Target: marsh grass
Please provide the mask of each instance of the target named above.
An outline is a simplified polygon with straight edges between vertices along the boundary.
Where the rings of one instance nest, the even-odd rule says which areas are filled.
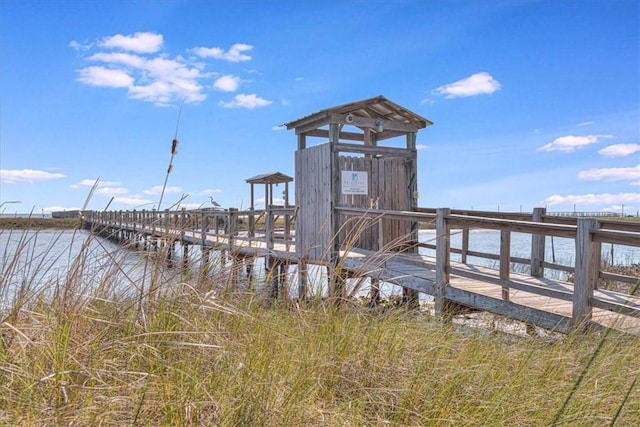
[[[371,310],[356,302],[337,305],[322,299],[310,303],[278,302],[268,305],[256,294],[231,289],[224,271],[180,282],[155,272],[150,279],[131,277],[119,253],[96,249],[87,241],[69,263],[67,274],[45,283],[33,283],[24,291],[10,290],[36,271],[23,262],[11,263],[11,256],[5,257],[0,293],[10,299],[0,318],[0,425],[236,425],[240,426],[513,425],[634,425],[640,418],[640,399],[638,351],[640,338],[616,333],[563,335],[555,338],[531,338],[445,324],[419,312],[401,309]],[[151,272],[162,269],[157,257],[145,257],[143,267]]]

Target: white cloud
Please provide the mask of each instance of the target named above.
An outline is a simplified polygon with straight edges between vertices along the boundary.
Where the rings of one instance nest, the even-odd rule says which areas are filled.
[[[162,192],[163,186],[158,185],[153,187],[149,189],[144,190],[143,193],[147,195],[160,195]],[[167,186],[165,189],[165,194],[174,193],[178,193],[182,192],[182,188],[179,186]]]
[[[616,194],[606,193],[594,194],[570,195],[563,196],[561,195],[553,195],[540,202],[545,205],[550,206],[565,204],[570,205],[599,205],[622,204],[640,203],[640,193],[620,193]]]
[[[73,49],[77,51],[85,51],[91,48],[91,44],[83,44],[77,41],[73,40],[69,43],[69,46]]]
[[[112,196],[119,195],[128,194],[129,191],[125,188],[119,187],[114,187],[107,186],[103,187],[99,187],[96,191],[96,194],[107,196]]]
[[[236,76],[230,75],[223,75],[217,79],[214,83],[214,88],[226,92],[235,92],[238,88],[240,84],[240,78]]]
[[[107,68],[100,66],[92,66],[77,70],[80,75],[78,79],[79,81],[88,85],[95,86],[122,88],[130,87],[134,83],[134,79],[124,70]]]
[[[466,97],[487,94],[492,94],[501,88],[501,84],[488,73],[484,72],[480,72],[472,75],[464,79],[436,88],[433,92],[439,95],[442,95],[448,98]]]
[[[138,53],[154,53],[160,50],[163,44],[163,36],[159,34],[147,32],[136,32],[135,34],[126,36],[119,34],[102,39],[98,44],[101,47],[115,49],[120,49],[128,51],[132,51]]]
[[[253,49],[252,45],[239,43],[233,45],[226,53],[224,50],[218,47],[207,48],[205,47],[198,47],[193,49],[193,52],[197,55],[203,58],[211,58],[233,62],[250,61],[252,57],[242,52],[247,52]]]
[[[416,147],[417,150],[421,150],[429,148],[429,146],[424,144],[417,144]]]
[[[8,184],[23,183],[27,183],[32,184],[36,182],[65,178],[65,175],[60,173],[52,173],[44,171],[28,169],[18,170],[0,169],[0,181]]]
[[[68,186],[73,189],[88,188],[93,187],[97,180],[94,179],[84,179],[78,183]],[[104,187],[106,186],[111,187],[118,186],[122,183],[114,181],[102,181],[98,180],[98,187]]]
[[[131,195],[133,196],[121,197],[113,197],[113,203],[120,203],[126,205],[133,206],[137,206],[150,205],[156,202],[143,198],[137,195]]]
[[[556,151],[573,152],[577,148],[596,143],[605,138],[611,138],[613,135],[595,135],[577,136],[570,135],[566,136],[560,137],[549,143],[537,148],[536,151]]]
[[[623,181],[628,180],[630,181],[640,179],[640,164],[635,167],[617,168],[607,168],[593,169],[582,171],[578,174],[578,179],[589,181]]]
[[[594,123],[593,121],[586,121],[584,122],[578,123],[577,127],[583,127],[588,126]]]
[[[226,103],[222,102],[220,104],[225,107],[230,108],[242,108],[253,109],[259,107],[264,107],[269,105],[273,102],[262,98],[261,98],[254,94],[239,94],[234,97],[232,101]]]
[[[192,194],[195,196],[210,196],[210,195],[222,193],[222,190],[220,189],[205,189],[200,191]]]
[[[614,144],[607,147],[601,149],[597,152],[602,156],[611,158],[616,157],[624,157],[635,153],[640,151],[640,144]]]
[[[431,105],[435,103],[435,101],[431,99],[427,98],[423,99],[420,102],[421,105]]]
[[[131,54],[127,53],[111,52],[108,53],[104,52],[100,52],[92,55],[87,60],[103,62],[111,64],[119,64],[124,65],[129,67],[140,68],[144,67],[146,60],[145,58],[138,55]]]

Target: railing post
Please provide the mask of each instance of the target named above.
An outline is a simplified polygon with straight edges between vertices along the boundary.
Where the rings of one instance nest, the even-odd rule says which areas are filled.
[[[530,266],[531,276],[536,277],[543,277],[544,273],[545,245],[546,236],[542,234],[532,234],[531,241],[531,264]],[[546,213],[546,208],[534,208],[532,218],[532,222],[543,222],[543,217]]]
[[[597,280],[600,266],[599,264],[600,258],[597,248],[598,245],[593,241],[591,232],[597,229],[597,220],[593,218],[578,218],[577,222],[576,247],[575,275],[573,301],[572,325],[574,328],[585,326],[587,322],[591,320],[592,316],[592,301],[595,284]]]
[[[511,232],[507,230],[501,230],[500,239],[500,251],[499,272],[502,285],[502,300],[509,300],[509,288],[508,283],[510,275],[510,263]]]
[[[228,208],[229,213],[228,234],[229,251],[233,249],[232,247],[234,243],[234,238],[237,234],[237,230],[238,208]]]
[[[469,229],[470,228],[466,227],[462,229],[462,237],[461,258],[461,262],[465,264],[467,263],[467,255],[469,248]]]
[[[201,244],[202,248],[204,248],[206,241],[207,233],[208,225],[209,227],[208,221],[208,217],[203,211],[199,211],[199,215],[201,216]]]
[[[442,315],[445,310],[445,292],[450,280],[450,226],[446,218],[450,213],[450,208],[438,208],[436,211],[436,272],[435,307],[435,311],[436,315]]]

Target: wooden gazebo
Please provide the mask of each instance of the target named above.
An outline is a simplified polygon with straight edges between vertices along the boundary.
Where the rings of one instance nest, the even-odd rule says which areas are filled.
[[[265,208],[268,206],[273,205],[274,195],[274,189],[273,187],[283,183],[285,187],[283,194],[284,203],[284,207],[289,207],[289,183],[293,181],[293,178],[280,172],[275,172],[258,175],[245,180],[251,186],[250,199],[250,209],[255,209],[255,184],[264,184],[265,188]]]

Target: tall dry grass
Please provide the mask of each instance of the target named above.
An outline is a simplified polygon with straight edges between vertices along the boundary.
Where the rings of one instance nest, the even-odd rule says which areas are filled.
[[[634,425],[640,419],[639,336],[587,333],[545,339],[517,336],[441,323],[419,312],[400,309],[370,310],[358,304],[333,305],[326,302],[265,304],[258,295],[231,290],[222,270],[203,278],[168,277],[156,272],[153,278],[132,278],[120,253],[85,242],[77,255],[69,259],[67,273],[49,282],[36,284],[25,292],[14,291],[35,269],[4,256],[0,294],[6,297],[0,324],[0,425],[205,425],[242,426],[511,425]],[[147,272],[163,270],[159,257],[143,257]],[[207,290],[217,288],[215,299]]]

